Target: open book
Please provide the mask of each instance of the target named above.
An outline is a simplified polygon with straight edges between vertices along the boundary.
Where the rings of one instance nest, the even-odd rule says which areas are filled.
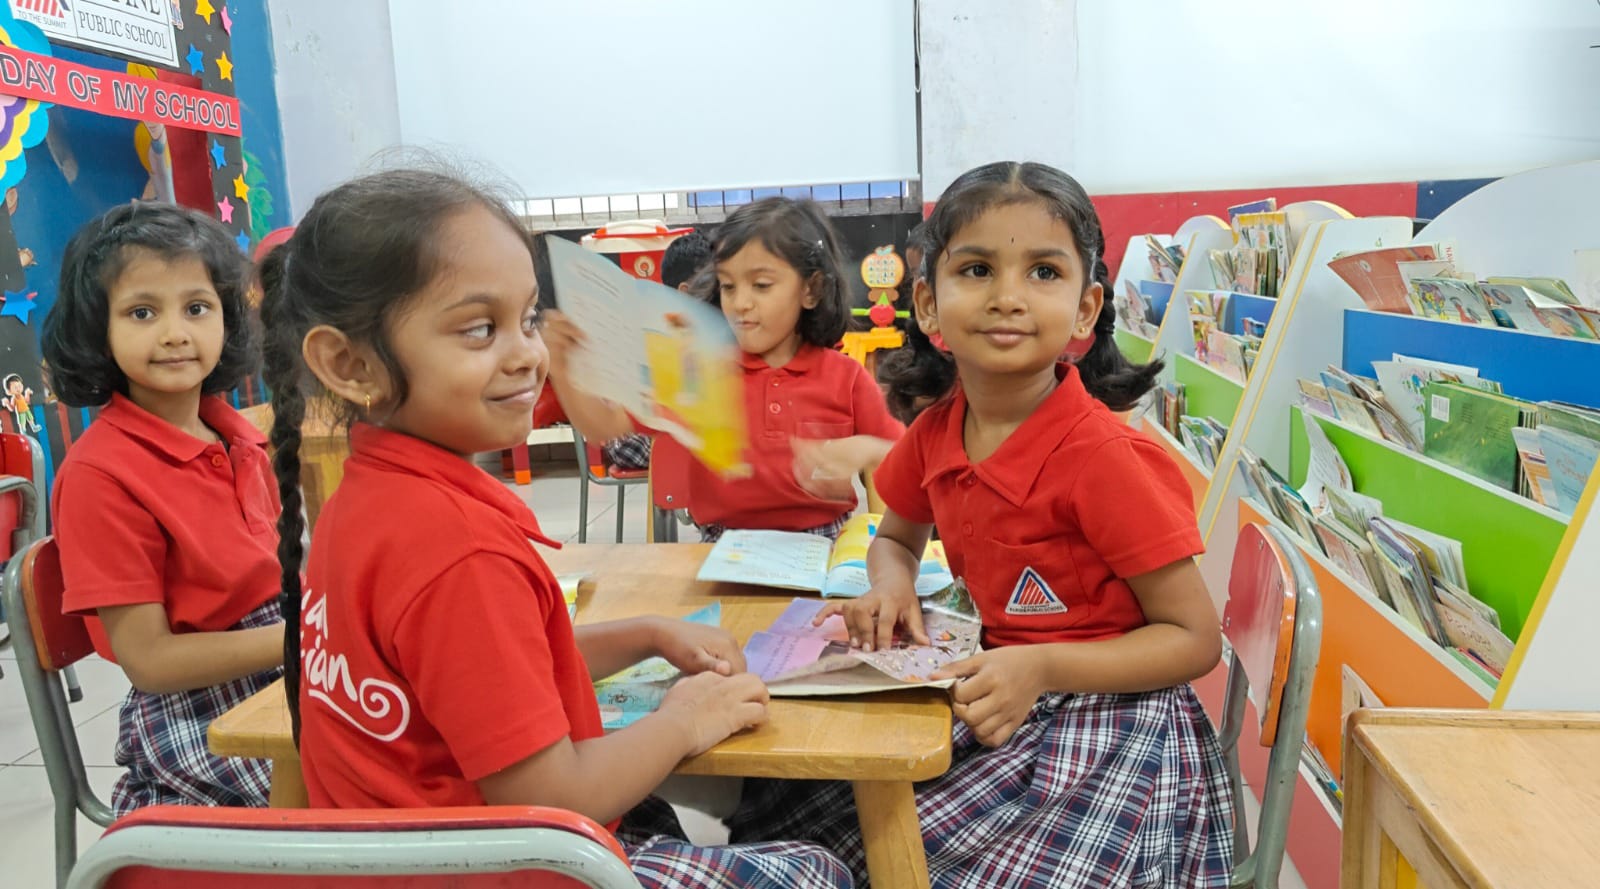
[[[726,530],[704,561],[696,578],[701,581],[739,583],[813,592],[830,597],[859,597],[869,592],[865,557],[881,516],[863,513],[849,519],[836,541],[802,532]],[[916,588],[919,596],[932,595],[953,582],[941,542],[932,541],[924,553]]]
[[[745,452],[747,442],[737,343],[723,315],[711,306],[659,283],[634,278],[603,257],[562,238],[546,237],[557,305],[586,334],[587,344],[573,356],[570,372],[588,392],[618,404],[644,425],[673,436],[710,469],[729,476],[748,475]]]
[[[744,648],[748,669],[763,678],[773,696],[802,696],[852,694],[925,686],[948,687],[954,680],[933,681],[928,677],[940,668],[978,652],[982,627],[964,584],[956,581],[923,602],[924,626],[932,644],[919,646],[903,635],[890,649],[867,652],[851,648],[842,616],[832,615],[818,627],[811,624],[825,603],[812,599],[796,599],[767,631],[754,632]]]
[[[611,676],[595,682],[594,687],[601,714],[603,729],[610,731],[626,727],[658,709],[665,694],[681,677],[682,673],[663,658],[652,657]],[[721,603],[712,603],[684,617],[685,621],[711,626],[719,626],[721,618]]]

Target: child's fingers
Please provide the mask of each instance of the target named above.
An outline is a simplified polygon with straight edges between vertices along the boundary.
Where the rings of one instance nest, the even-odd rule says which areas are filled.
[[[913,606],[904,613],[903,618],[907,630],[917,644],[926,645],[931,644],[931,640],[926,631],[920,604]]]
[[[859,646],[868,651],[872,650],[878,624],[879,608],[875,603],[847,610],[844,616],[852,646]]]
[[[819,626],[828,618],[832,616],[844,614],[846,610],[846,603],[838,602],[826,603],[823,607],[814,617],[812,623],[813,626]]]
[[[931,674],[931,678],[938,680],[952,679],[965,680],[978,674],[981,670],[983,663],[977,655],[947,664]],[[961,700],[968,701],[976,699],[970,695]],[[960,688],[970,683],[964,682],[956,687]]]

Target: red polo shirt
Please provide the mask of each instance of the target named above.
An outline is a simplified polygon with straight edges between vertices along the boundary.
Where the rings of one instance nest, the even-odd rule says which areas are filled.
[[[228,630],[280,590],[280,570],[276,555],[279,500],[262,433],[218,397],[201,398],[200,419],[230,445],[202,442],[116,393],[67,455],[56,478],[53,494],[54,526],[60,552],[65,585],[63,612],[91,615],[100,607],[153,603],[164,605],[172,633]],[[87,622],[97,650],[106,659],[115,659],[100,621],[91,616]]]
[[[483,805],[475,781],[504,769],[568,736],[577,741],[603,734],[598,705],[558,584],[530,542],[549,544],[527,506],[498,481],[467,461],[421,440],[368,425],[356,426],[342,483],[323,509],[314,532],[302,605],[301,758],[311,805],[331,807],[417,807]]]
[[[965,454],[963,432],[967,401],[962,390],[921,414],[874,475],[877,488],[888,507],[913,522],[936,523],[954,574],[966,580],[985,626],[985,646],[1098,639],[1118,636],[1146,623],[1141,607],[1125,580],[1203,552],[1188,485],[1163,450],[1123,423],[1085,390],[1075,367],[1060,364],[1058,387],[991,457],[973,466]]]
[[[742,352],[741,362],[753,477],[726,480],[689,456],[681,444],[667,435],[657,435],[652,460],[664,450],[671,452],[667,458],[689,467],[687,485],[690,513],[696,524],[759,529],[800,531],[827,524],[856,508],[854,497],[848,503],[819,500],[804,490],[794,478],[792,437],[831,439],[867,435],[896,441],[905,427],[890,415],[881,390],[860,364],[834,350],[803,343],[796,355],[783,367],[773,368],[758,356]]]

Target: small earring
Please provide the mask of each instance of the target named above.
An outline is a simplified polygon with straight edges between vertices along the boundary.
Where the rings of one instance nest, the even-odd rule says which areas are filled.
[[[371,412],[372,402],[372,397],[370,393],[364,393],[365,412],[369,413]]]

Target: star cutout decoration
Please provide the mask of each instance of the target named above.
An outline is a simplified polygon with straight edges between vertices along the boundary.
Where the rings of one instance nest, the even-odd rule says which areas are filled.
[[[210,153],[216,168],[221,170],[226,164],[226,155],[225,150],[218,140],[213,137]]]
[[[251,242],[250,236],[245,232],[241,231],[236,237],[235,240],[241,251],[248,254]]]
[[[234,206],[232,199],[225,197],[217,203],[218,210],[221,222],[227,224],[231,224],[233,220]]]
[[[240,200],[248,200],[249,188],[244,181],[241,173],[233,179],[233,183],[235,194]]]
[[[217,65],[219,69],[220,78],[224,80],[232,80],[232,70],[234,66],[224,51],[217,60]]]
[[[195,8],[195,13],[204,19],[208,25],[211,23],[211,16],[217,11],[209,0],[197,0]]]
[[[225,4],[220,10],[221,23],[225,31],[231,35],[231,29],[233,21],[228,7]]]
[[[199,75],[203,73],[204,63],[204,58],[203,54],[195,45],[191,43],[185,58],[189,65],[191,75]]]
[[[18,319],[24,325],[28,324],[30,314],[36,307],[33,301],[38,292],[20,292],[4,291],[4,303],[0,307],[0,317],[12,316]]]

